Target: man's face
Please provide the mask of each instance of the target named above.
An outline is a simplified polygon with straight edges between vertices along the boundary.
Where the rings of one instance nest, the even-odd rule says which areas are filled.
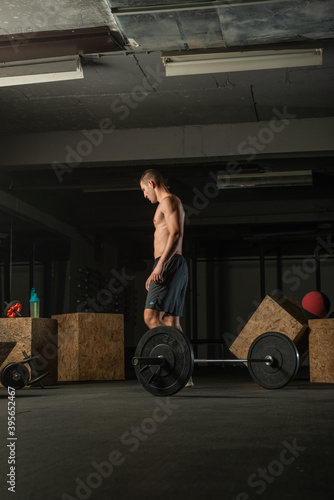
[[[152,181],[148,181],[148,183],[146,184],[142,182],[140,184],[142,190],[145,198],[152,202],[150,203],[156,203],[157,201],[156,193],[155,192]]]

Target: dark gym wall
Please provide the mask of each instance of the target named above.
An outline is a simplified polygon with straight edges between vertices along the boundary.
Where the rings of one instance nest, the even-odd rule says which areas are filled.
[[[104,286],[104,282],[110,280],[110,270],[117,265],[117,251],[107,241],[100,245],[93,236],[83,238],[79,233],[76,237],[74,230],[72,237],[61,236],[57,231],[53,233],[42,226],[37,219],[35,223],[0,210],[0,303],[17,299],[22,301],[22,315],[29,315],[29,301],[31,287],[35,288],[41,302],[41,316],[49,317],[53,314],[75,312],[87,295],[94,297]],[[85,281],[86,275],[95,277],[92,282]]]
[[[125,314],[125,344],[128,349],[132,349],[146,329],[143,319],[143,311],[146,293],[145,282],[152,266],[153,238],[153,224],[144,223],[144,228],[126,232],[121,228],[112,230],[98,237],[92,232],[85,234],[73,232],[70,236],[62,237],[59,233],[46,230],[36,219],[35,224],[1,211],[0,266],[0,288],[1,300],[22,299],[24,309],[23,313],[28,315],[28,303],[31,285],[36,288],[41,299],[41,314],[48,318],[53,314],[90,310],[98,312],[120,312]],[[273,242],[265,240],[249,246],[246,241],[236,241],[232,228],[224,232],[224,242],[219,242],[223,233],[216,228],[207,239],[207,226],[186,226],[184,253],[189,264],[190,278],[182,325],[191,339],[202,338],[223,339],[225,351],[265,295],[280,290],[286,295],[300,301],[308,291],[320,288],[334,302],[334,271],[330,232],[323,231],[321,237],[313,234],[296,244],[292,230],[291,237],[278,238]],[[199,356],[210,357],[221,352],[221,346],[198,347]],[[119,293],[110,292],[109,284],[119,287]],[[92,302],[87,307],[81,306],[88,296]],[[131,219],[132,207],[122,215]],[[153,217],[155,207],[150,207],[149,218]],[[320,263],[314,257],[320,254]],[[322,243],[321,252],[316,251]]]
[[[261,267],[260,257],[234,258],[233,257],[210,259],[199,258],[198,260],[188,259],[190,278],[182,323],[182,327],[192,340],[201,339],[214,339],[223,340],[223,344],[211,345],[201,345],[197,347],[199,357],[217,357],[221,354],[229,356],[228,347],[256,309],[262,300],[261,291]],[[312,254],[296,255],[283,255],[278,259],[273,256],[266,258],[264,263],[265,277],[265,294],[271,294],[281,292],[285,295],[300,302],[306,293],[316,289],[318,264]],[[141,336],[146,330],[142,317],[146,293],[144,288],[146,279],[150,271],[152,260],[147,259],[147,270],[135,274],[135,279],[129,283],[129,289],[136,298],[132,315],[126,314],[126,345],[130,347],[136,344]],[[334,300],[334,255],[328,254],[323,256],[320,266],[322,291]],[[127,305],[132,311],[132,304]]]

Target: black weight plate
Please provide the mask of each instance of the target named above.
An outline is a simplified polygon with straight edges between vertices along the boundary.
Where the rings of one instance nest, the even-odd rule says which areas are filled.
[[[249,372],[255,382],[261,386],[268,389],[278,389],[283,387],[293,380],[299,368],[299,354],[295,345],[291,339],[282,333],[276,332],[267,332],[256,338],[251,345],[248,354],[248,359],[263,359],[270,355],[274,360],[272,365],[268,365],[263,362],[248,362],[248,368]]]
[[[2,385],[6,387],[6,388],[11,387],[17,390],[22,388],[26,386],[29,380],[29,370],[23,365],[19,363],[9,363],[2,369],[1,374],[1,381]]]
[[[192,346],[186,336],[181,332],[175,328],[167,326],[158,326],[146,332],[140,340],[136,348],[135,357],[153,357],[164,356],[167,362],[162,366],[153,365],[135,366],[135,372],[138,380],[146,391],[157,396],[170,396],[178,392],[185,386],[192,374],[194,365],[194,358]]]

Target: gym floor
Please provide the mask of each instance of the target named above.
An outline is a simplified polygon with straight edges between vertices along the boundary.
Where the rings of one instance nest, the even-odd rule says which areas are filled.
[[[7,425],[8,394],[6,389],[0,388],[0,420],[1,498],[13,498],[17,500],[90,499],[145,500],[152,498],[167,500],[217,498],[232,500],[332,499],[334,494],[333,469],[333,444],[334,384],[311,384],[306,376],[298,374],[296,379],[284,389],[270,391],[255,385],[244,367],[214,368],[196,367],[194,373],[195,387],[186,389],[169,398],[158,398],[145,392],[135,379],[110,382],[68,384],[45,388],[27,388],[16,392],[16,442],[8,440]],[[15,495],[8,491],[9,457],[15,456]]]

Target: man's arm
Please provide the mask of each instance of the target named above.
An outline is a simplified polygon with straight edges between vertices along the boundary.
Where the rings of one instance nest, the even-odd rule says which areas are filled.
[[[161,210],[164,215],[169,235],[167,240],[166,245],[157,265],[148,279],[146,285],[147,291],[151,280],[155,283],[161,283],[163,280],[162,275],[166,262],[175,254],[180,239],[183,235],[183,219],[184,219],[182,206],[180,204],[174,197],[166,197],[161,203]]]

